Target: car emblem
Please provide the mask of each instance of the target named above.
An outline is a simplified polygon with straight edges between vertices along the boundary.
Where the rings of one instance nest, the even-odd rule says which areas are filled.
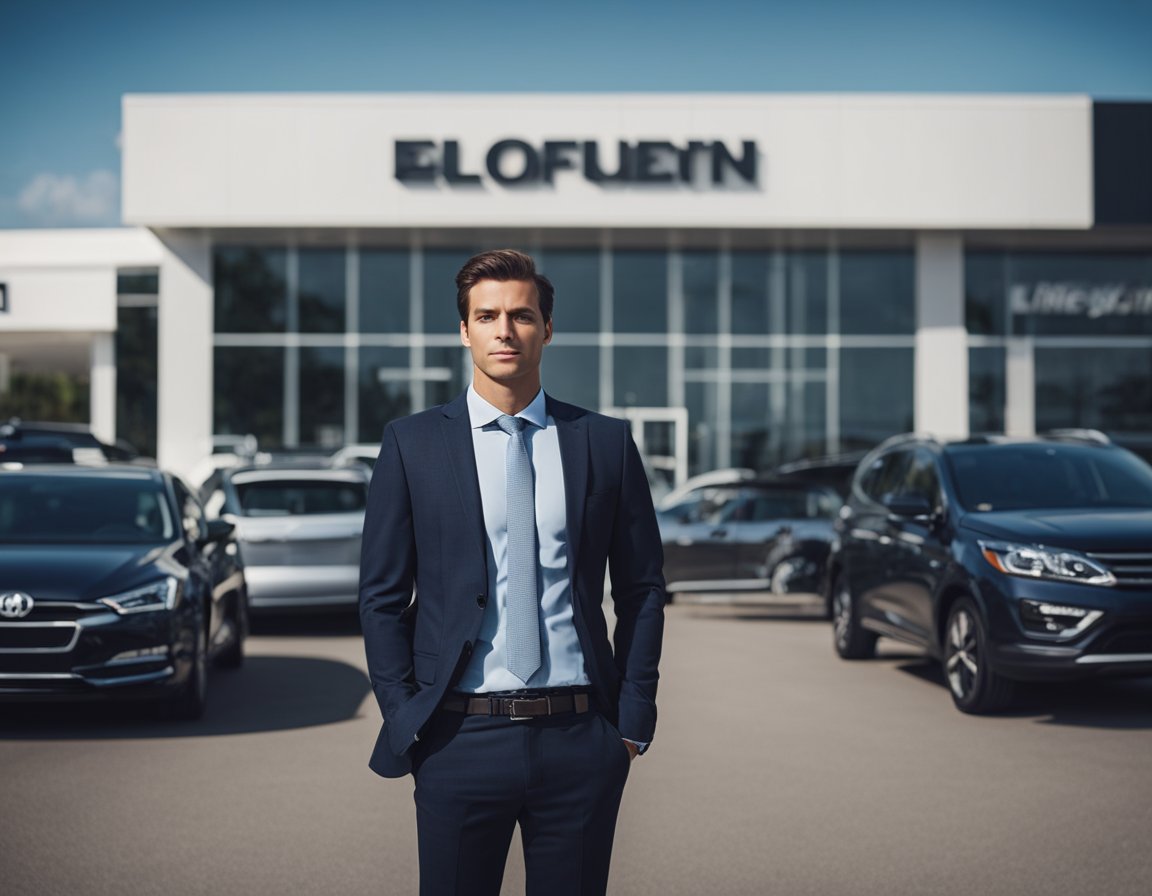
[[[23,618],[29,615],[33,607],[34,601],[30,595],[20,592],[0,593],[0,617],[12,619]]]

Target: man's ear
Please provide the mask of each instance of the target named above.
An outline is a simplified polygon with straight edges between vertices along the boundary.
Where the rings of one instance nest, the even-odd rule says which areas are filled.
[[[545,325],[545,335],[544,344],[548,344],[551,342],[553,334],[552,320],[550,318]]]
[[[467,328],[467,325],[465,321],[461,321],[460,326],[460,336],[462,345],[470,348],[470,341]]]

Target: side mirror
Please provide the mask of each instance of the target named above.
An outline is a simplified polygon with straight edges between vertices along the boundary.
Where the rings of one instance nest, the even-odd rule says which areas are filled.
[[[934,516],[934,509],[926,498],[922,495],[905,493],[887,495],[883,499],[884,505],[892,517],[902,519],[910,519],[916,521],[928,521]]]
[[[234,522],[220,518],[207,521],[207,534],[201,541],[202,545],[213,542],[219,542],[229,537],[235,528]]]

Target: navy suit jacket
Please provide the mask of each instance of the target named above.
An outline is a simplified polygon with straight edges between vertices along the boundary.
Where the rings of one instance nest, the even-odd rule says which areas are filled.
[[[488,599],[488,549],[466,395],[449,403],[393,422],[386,427],[371,483],[362,542],[359,606],[371,682],[384,720],[369,766],[384,777],[400,777],[411,770],[408,752],[445,694],[456,684],[471,656]],[[556,422],[565,485],[569,568],[575,624],[594,696],[624,737],[640,742],[652,741],[656,720],[656,695],[665,601],[662,547],[645,472],[626,423],[548,398],[546,411]],[[610,572],[616,624],[611,642],[602,608],[606,567]],[[415,591],[415,613],[408,607]]]

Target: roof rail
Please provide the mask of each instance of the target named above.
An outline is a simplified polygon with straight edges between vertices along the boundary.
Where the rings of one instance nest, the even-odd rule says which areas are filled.
[[[1084,442],[1103,445],[1112,444],[1112,440],[1100,430],[1089,428],[1058,428],[1041,433],[1041,437],[1064,441]]]

